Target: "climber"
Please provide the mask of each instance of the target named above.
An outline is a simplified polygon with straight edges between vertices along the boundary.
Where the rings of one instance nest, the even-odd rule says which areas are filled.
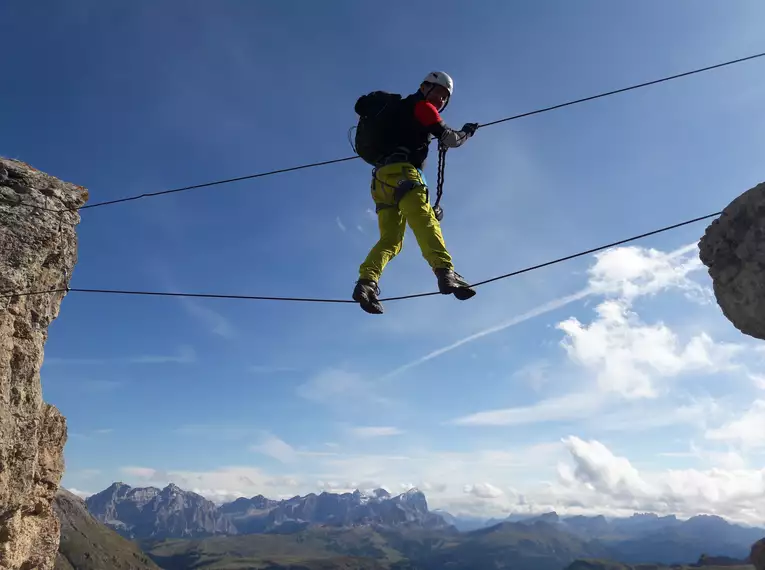
[[[365,312],[375,314],[383,314],[383,308],[378,298],[380,291],[378,284],[382,273],[388,262],[401,251],[407,222],[414,234],[423,256],[436,274],[439,292],[444,295],[453,294],[458,300],[467,300],[476,294],[454,269],[451,256],[446,248],[439,221],[430,203],[427,184],[423,172],[430,142],[435,137],[444,148],[460,147],[478,128],[478,123],[466,123],[460,131],[455,131],[445,124],[440,115],[448,104],[453,93],[453,80],[445,72],[435,71],[427,75],[416,92],[404,98],[399,95],[378,91],[359,97],[354,108],[360,117],[355,148],[364,160],[374,167],[371,186],[371,195],[375,204],[380,236],[359,269],[359,278],[351,296]]]

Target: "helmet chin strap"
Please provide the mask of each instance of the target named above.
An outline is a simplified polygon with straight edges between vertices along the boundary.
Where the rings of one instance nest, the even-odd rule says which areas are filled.
[[[444,111],[448,105],[450,101],[450,95],[447,95],[446,101],[444,103],[441,107],[442,108],[438,109],[439,113]],[[430,87],[428,91],[424,94],[426,98],[430,93],[436,86],[435,84],[429,83]]]

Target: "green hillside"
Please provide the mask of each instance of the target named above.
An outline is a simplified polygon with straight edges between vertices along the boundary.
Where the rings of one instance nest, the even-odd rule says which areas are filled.
[[[444,568],[455,570],[482,568],[525,570],[562,570],[566,565],[579,558],[601,556],[603,551],[575,537],[543,525],[539,528],[505,523],[492,528],[463,534],[411,529],[399,530],[364,527],[349,529],[316,528],[290,535],[253,535],[192,540],[170,540],[146,546],[147,551],[157,564],[168,570],[186,570],[207,569],[213,570],[273,569],[308,569],[328,567],[339,568],[346,566],[366,570],[434,570]]]
[[[61,487],[55,498],[54,509],[59,520],[61,529],[59,549],[55,564],[55,570],[159,570],[156,564],[134,543],[124,538],[92,517],[88,511],[83,500]]]
[[[314,529],[291,535],[270,534],[218,537],[194,540],[169,540],[147,547],[150,556],[165,570],[185,570],[206,569],[223,570],[266,569],[273,570],[285,568],[292,570],[335,568],[343,568],[365,570],[387,570],[394,563],[403,560],[403,555],[389,546],[385,538],[370,527],[350,529]]]

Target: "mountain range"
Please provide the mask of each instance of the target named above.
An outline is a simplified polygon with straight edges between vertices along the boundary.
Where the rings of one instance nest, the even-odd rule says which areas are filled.
[[[410,526],[429,529],[445,528],[449,526],[442,516],[429,511],[425,495],[417,489],[392,497],[385,489],[378,489],[369,495],[358,492],[338,494],[325,492],[276,501],[260,495],[250,498],[242,498],[219,506],[198,494],[182,490],[172,483],[161,490],[154,487],[134,488],[118,481],[106,489],[86,499],[88,510],[99,520],[127,538],[136,539],[189,538],[225,535],[268,533],[291,534],[313,525],[347,527],[375,524],[386,526]]]
[[[706,555],[741,561],[747,558],[752,544],[765,535],[765,529],[739,526],[716,516],[702,515],[683,520],[673,516],[638,513],[624,519],[595,516],[560,517],[555,511],[534,516],[514,514],[503,520],[456,517],[445,511],[430,511],[424,494],[416,488],[394,497],[381,488],[371,493],[322,493],[275,500],[260,495],[217,505],[198,494],[174,486],[137,488],[116,483],[86,500],[88,511],[98,520],[126,538],[136,541],[157,565],[168,570],[195,568],[255,568],[282,569],[342,568],[408,570],[436,570],[446,567],[456,570],[480,567],[546,570],[560,570],[570,564],[606,564],[597,560],[615,560],[625,564],[689,564]]]

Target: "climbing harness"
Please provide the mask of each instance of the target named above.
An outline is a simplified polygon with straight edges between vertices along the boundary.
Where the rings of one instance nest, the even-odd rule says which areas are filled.
[[[394,153],[381,163],[380,166],[374,168],[372,174],[372,189],[374,189],[374,182],[376,181],[383,185],[394,189],[394,204],[377,204],[375,210],[376,214],[382,209],[398,207],[398,203],[404,195],[415,187],[416,183],[411,180],[405,180],[400,182],[397,186],[393,186],[382,180],[377,175],[377,171],[379,167],[393,162],[402,161],[406,161],[409,157],[404,153]],[[438,148],[438,162],[436,199],[433,205],[434,215],[439,222],[442,221],[444,213],[440,205],[443,193],[445,162],[446,153],[448,149],[443,143],[439,141]],[[427,183],[425,183],[426,195],[428,202],[430,193]],[[421,171],[420,172],[421,176],[424,176]]]

